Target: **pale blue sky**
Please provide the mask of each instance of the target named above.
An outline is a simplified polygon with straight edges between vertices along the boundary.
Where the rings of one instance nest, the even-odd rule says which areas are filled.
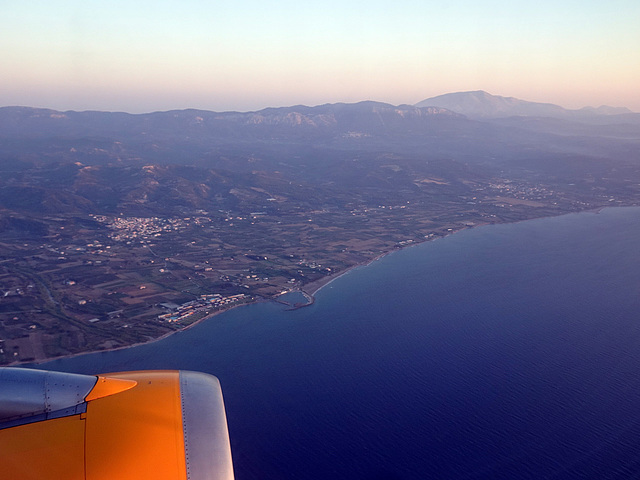
[[[580,1],[554,0],[471,1],[355,0],[308,2],[302,0],[271,2],[248,0],[222,1],[183,0],[179,1],[0,0],[0,68],[0,105],[24,105],[76,110],[91,109],[139,112],[191,107],[215,110],[254,110],[269,106],[374,100],[397,104],[414,103],[431,96],[456,91],[484,89],[494,94],[555,103],[571,108],[605,104],[640,109],[640,4],[637,0]]]

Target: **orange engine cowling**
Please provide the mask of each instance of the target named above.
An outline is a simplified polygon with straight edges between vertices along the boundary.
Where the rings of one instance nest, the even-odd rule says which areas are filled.
[[[233,479],[233,470],[225,412],[220,385],[216,377],[202,373],[185,371],[140,371],[91,376],[17,368],[0,368],[0,472],[7,478],[50,480],[67,479],[99,480],[114,479],[177,479],[194,480]]]

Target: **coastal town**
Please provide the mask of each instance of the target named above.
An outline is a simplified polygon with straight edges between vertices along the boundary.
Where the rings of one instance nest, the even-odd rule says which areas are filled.
[[[180,305],[169,303],[160,304],[160,306],[168,310],[168,312],[158,316],[158,319],[166,321],[170,323],[177,322],[186,325],[215,311],[219,311],[240,304],[250,301],[251,297],[244,294],[231,295],[226,297],[219,294],[211,294],[209,295],[201,295],[200,299],[187,302]]]

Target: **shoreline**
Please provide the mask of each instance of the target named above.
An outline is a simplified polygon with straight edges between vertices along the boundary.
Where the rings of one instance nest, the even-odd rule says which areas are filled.
[[[44,359],[25,362],[14,362],[3,366],[8,367],[18,367],[22,365],[40,365],[53,361],[67,359],[85,355],[113,352],[125,349],[137,347],[157,342],[176,334],[186,331],[207,320],[219,315],[240,307],[256,304],[271,300],[259,299],[249,303],[245,303],[238,305],[234,305],[211,313],[192,323],[177,330],[168,332],[156,338],[128,345],[124,345],[115,347],[95,350],[91,350],[48,358]]]
[[[342,276],[359,267],[365,267],[395,252],[420,245],[430,242],[449,237],[463,231],[493,225],[502,225],[513,224],[546,218],[551,218],[574,214],[589,213],[599,214],[603,210],[607,208],[631,208],[639,206],[637,205],[626,205],[628,206],[617,207],[603,206],[575,212],[567,212],[556,215],[529,218],[508,222],[484,223],[471,226],[464,226],[457,230],[449,232],[444,235],[431,238],[425,238],[424,241],[416,242],[399,247],[395,247],[389,251],[381,253],[375,257],[364,262],[356,264],[339,272],[308,283],[293,291],[297,291],[310,296],[313,300],[308,305],[304,305],[300,308],[311,305],[315,302],[315,296],[319,291],[333,282]]]
[[[325,277],[302,286],[299,290],[300,291],[307,294],[315,301],[315,295],[322,289],[344,275],[359,267],[365,267],[390,254],[401,249],[395,249],[380,254],[369,260],[349,267],[342,271]],[[425,242],[415,243],[411,246],[421,244],[432,240],[425,240]]]
[[[397,251],[423,244],[440,239],[446,238],[465,230],[491,225],[513,224],[545,218],[550,218],[573,214],[588,213],[599,214],[604,208],[613,208],[606,206],[574,212],[566,212],[555,215],[523,219],[512,222],[500,222],[469,226],[465,226],[441,236],[426,239],[422,241],[399,247],[394,247],[389,251],[381,253],[375,257],[354,265],[339,272],[308,283],[292,291],[299,291],[308,298],[308,303],[288,309],[288,312],[313,305],[316,300],[316,296],[319,291],[344,275],[359,267],[365,267],[380,259]],[[27,362],[14,362],[3,366],[16,367],[22,365],[39,365],[53,361],[91,354],[104,353],[150,344],[187,330],[207,320],[236,308],[247,306],[259,303],[268,302],[285,303],[277,301],[277,297],[272,299],[258,298],[256,300],[216,311],[178,330],[168,332],[158,337],[133,344],[98,350],[92,350]],[[637,205],[629,205],[626,207],[637,207]]]
[[[156,338],[128,345],[89,351],[75,353],[38,360],[25,362],[18,362],[10,363],[3,366],[10,367],[18,367],[22,365],[41,365],[45,363],[86,355],[112,352],[141,346],[157,342],[176,334],[190,329],[201,323],[214,317],[237,308],[265,302],[274,302],[286,305],[290,305],[277,300],[277,297],[272,299],[259,298],[254,301],[237,305],[222,309],[205,316],[198,320],[184,327],[174,331],[168,332]],[[295,306],[292,305],[287,311],[292,311],[310,306],[315,303],[317,292],[342,276],[359,267],[367,266],[376,261],[396,251],[413,246],[419,245],[427,242],[452,235],[469,227],[464,227],[463,229],[452,232],[444,236],[431,239],[425,239],[425,242],[414,243],[403,247],[394,249],[380,254],[374,258],[362,263],[356,264],[342,271],[322,278],[302,286],[294,291],[300,292],[307,297],[308,303],[303,305]]]

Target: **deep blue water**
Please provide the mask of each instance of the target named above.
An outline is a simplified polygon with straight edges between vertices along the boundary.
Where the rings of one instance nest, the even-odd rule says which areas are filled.
[[[640,208],[620,208],[505,225],[482,227],[397,252],[344,275],[320,291],[315,305],[291,312],[276,304],[260,304],[237,308],[162,341],[130,349],[50,362],[46,368],[90,373],[130,369],[178,368],[208,372],[219,376],[224,391],[237,479],[605,479],[640,478]]]

